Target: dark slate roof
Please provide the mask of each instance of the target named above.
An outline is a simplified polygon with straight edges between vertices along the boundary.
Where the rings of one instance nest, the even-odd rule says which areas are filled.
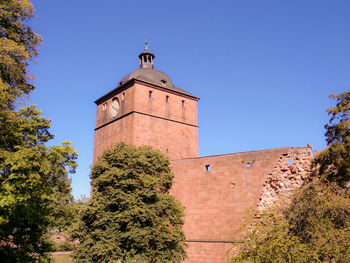
[[[133,79],[143,81],[152,84],[154,84],[168,90],[172,91],[186,95],[196,98],[198,98],[197,97],[175,86],[172,82],[168,75],[160,71],[150,68],[139,68],[124,77],[119,83],[118,87],[129,81]]]

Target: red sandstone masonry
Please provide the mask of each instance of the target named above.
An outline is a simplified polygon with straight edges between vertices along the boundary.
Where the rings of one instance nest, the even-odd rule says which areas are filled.
[[[170,92],[163,90],[151,85],[141,84],[136,82],[126,89],[121,89],[110,95],[98,103],[97,112],[94,149],[94,163],[97,159],[97,156],[101,155],[105,149],[111,148],[117,143],[122,141],[129,144],[139,145],[149,145],[160,150],[171,159],[178,159],[198,156],[198,137],[197,114],[197,101],[193,98]],[[110,109],[113,98],[118,98],[120,105],[120,111],[116,117],[112,118],[110,114]]]
[[[171,159],[179,159],[187,157],[194,157],[198,156],[198,145],[197,143],[198,131],[197,127],[190,126],[162,119],[157,119],[151,116],[147,116],[140,114],[135,114],[134,120],[133,139],[133,144],[138,146],[143,145],[149,145],[160,150]]]
[[[194,244],[190,243],[190,248],[187,252],[189,257],[185,262],[190,263],[199,262],[198,256],[203,247],[207,247],[205,256],[200,257],[200,263],[218,263],[220,258],[224,257],[228,244],[223,242],[231,241],[233,233],[241,224],[247,209],[257,207],[266,193],[265,188],[270,182],[271,174],[276,175],[278,169],[298,171],[286,177],[292,181],[292,177],[301,178],[302,169],[306,168],[310,163],[312,153],[310,148],[290,148],[287,147],[267,150],[230,154],[188,159],[172,161],[172,168],[175,175],[175,184],[171,191],[185,207],[185,224],[183,228],[188,241],[202,241]],[[294,161],[294,166],[288,166],[288,157]],[[214,246],[212,241],[223,243],[215,243],[215,249],[208,249]],[[210,171],[207,171],[206,165],[210,165]],[[273,202],[277,198],[269,200]]]
[[[225,262],[224,260],[227,253],[232,248],[232,244],[228,243],[198,242],[189,242],[187,243],[188,247],[186,252],[189,257],[184,262],[198,263],[202,263],[209,262],[216,263]]]
[[[259,200],[259,209],[263,209],[269,206],[279,200],[283,199],[287,202],[294,189],[300,188],[306,178],[308,178],[311,172],[311,164],[313,156],[311,147],[307,147],[303,148],[290,148],[287,154],[283,154],[278,161],[273,170],[266,178],[263,186],[261,198]]]

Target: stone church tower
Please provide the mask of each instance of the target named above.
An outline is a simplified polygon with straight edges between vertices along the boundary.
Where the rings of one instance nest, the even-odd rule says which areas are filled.
[[[95,101],[97,105],[97,113],[95,133],[94,152],[94,162],[103,151],[121,141],[138,146],[143,145],[149,145],[160,150],[172,160],[194,157],[198,157],[197,97],[175,86],[167,75],[160,71],[154,69],[154,61],[155,55],[148,50],[146,42],[146,49],[139,55],[140,63],[140,67],[124,77],[119,83],[115,89]]]

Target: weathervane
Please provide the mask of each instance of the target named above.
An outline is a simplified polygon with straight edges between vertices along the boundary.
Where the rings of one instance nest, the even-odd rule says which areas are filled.
[[[148,50],[148,45],[147,36],[147,32],[145,32],[145,42],[146,50]]]

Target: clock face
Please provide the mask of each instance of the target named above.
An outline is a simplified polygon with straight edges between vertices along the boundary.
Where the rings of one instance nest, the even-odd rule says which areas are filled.
[[[113,99],[110,111],[111,115],[113,118],[116,117],[119,111],[119,109],[120,107],[118,98],[114,98],[116,99]]]

